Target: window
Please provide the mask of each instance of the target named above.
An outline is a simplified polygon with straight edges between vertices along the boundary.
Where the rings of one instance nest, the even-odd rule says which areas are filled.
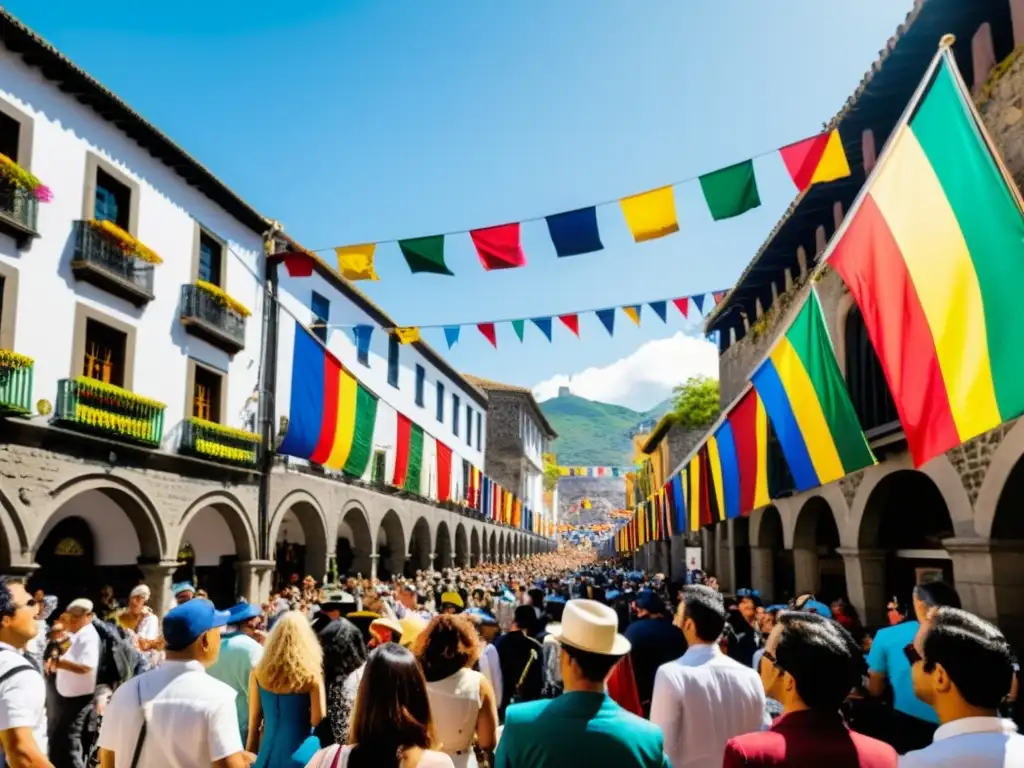
[[[869,439],[876,437],[881,433],[892,432],[899,428],[899,417],[880,362],[868,335],[863,318],[858,307],[854,305],[848,313],[845,325],[845,356],[847,387],[858,419]]]
[[[222,287],[222,259],[223,253],[221,244],[216,240],[204,232],[201,232],[199,246],[199,261],[197,279]]]
[[[388,357],[388,369],[387,380],[389,385],[397,388],[399,385],[399,341],[396,334],[389,334]]]
[[[84,359],[82,372],[84,376],[121,387],[125,386],[125,362],[127,342],[126,334],[90,318],[86,322]]]
[[[436,417],[439,422],[444,423],[444,401],[445,389],[442,382],[438,381],[436,384]]]
[[[458,395],[453,394],[452,397],[453,424],[452,429],[455,436],[459,435],[460,402]]]
[[[424,407],[425,368],[417,364],[415,367],[415,402],[418,407]]]
[[[3,112],[0,112],[0,153],[17,162],[19,158],[21,123]]]
[[[383,485],[385,482],[386,466],[386,452],[383,450],[376,450],[374,453],[371,474],[371,483],[375,485]]]
[[[473,412],[471,406],[467,403],[466,410],[466,441],[468,446],[472,446],[473,430]]]
[[[93,215],[96,220],[106,220],[114,223],[126,231],[130,231],[131,197],[131,189],[126,185],[120,182],[101,168],[97,168],[94,209]]]
[[[357,349],[357,361],[364,366],[369,367],[369,334],[372,334],[372,326],[358,326],[353,328],[353,341]],[[368,335],[361,339],[362,334]],[[362,339],[363,343],[359,343]]]
[[[476,447],[478,451],[482,450],[482,416],[481,412],[477,412],[476,417],[476,426],[477,430],[476,441]]]
[[[311,301],[311,308],[313,317],[312,330],[313,334],[325,344],[327,343],[328,331],[328,326],[330,318],[330,304],[329,300],[317,293],[313,291]]]
[[[193,401],[192,416],[219,424],[221,418],[220,407],[223,377],[218,373],[210,369],[196,365],[194,371]]]

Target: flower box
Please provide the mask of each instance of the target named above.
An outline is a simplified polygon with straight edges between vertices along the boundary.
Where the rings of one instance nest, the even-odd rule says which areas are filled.
[[[0,410],[10,413],[26,414],[31,412],[31,405],[34,370],[34,362],[32,358],[9,350],[0,350]]]
[[[116,439],[156,446],[161,444],[165,404],[141,396],[117,386],[85,377],[79,377],[74,379],[63,379],[58,384],[58,394],[54,420],[82,430],[102,434]]]
[[[256,467],[259,461],[262,439],[260,435],[193,417],[183,422],[179,450],[183,453],[209,460],[251,467]]]

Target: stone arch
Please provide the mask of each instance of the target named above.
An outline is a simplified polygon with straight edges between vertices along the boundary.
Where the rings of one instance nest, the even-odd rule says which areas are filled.
[[[498,546],[499,542],[495,531],[491,528],[489,536],[489,545],[487,548],[487,553],[490,557],[491,561],[495,563],[499,561],[499,551]],[[485,537],[487,537],[486,532],[485,528]]]
[[[469,544],[469,540],[465,525],[462,521],[456,525],[455,536],[455,565],[459,567],[467,567],[470,563]]]
[[[326,575],[328,554],[329,528],[323,508],[313,495],[301,488],[290,492],[279,502],[270,517],[268,542],[271,548],[271,554],[277,563],[278,579],[285,579],[293,572],[312,575],[319,581]],[[294,536],[295,542],[278,540]],[[304,557],[297,556],[299,551],[304,551]],[[301,542],[296,541],[301,536]]]
[[[242,503],[235,495],[221,491],[213,491],[199,497],[188,506],[178,520],[178,534],[164,555],[166,560],[175,560],[182,545],[187,541],[194,546],[197,542],[191,541],[188,535],[189,525],[202,514],[216,513],[228,529],[233,540],[236,556],[241,563],[255,559],[257,549],[256,534],[251,519]]]
[[[496,554],[496,558],[495,562],[506,562],[506,549],[505,532],[501,529],[498,533]]]
[[[172,532],[172,540],[163,560],[183,562],[174,575],[174,580],[188,580],[207,591],[212,601],[218,605],[231,605],[245,589],[244,585],[239,589],[237,564],[255,561],[258,544],[252,521],[243,504],[236,496],[225,491],[212,491],[197,498],[185,509]]]
[[[1001,503],[1005,495],[1004,491],[1011,486],[1011,480],[1014,488],[1018,487],[1015,482],[1024,452],[1024,419],[1018,419],[1007,431],[991,459],[985,474],[974,505],[975,513],[975,533],[982,538],[996,538],[993,527]]]
[[[371,531],[369,516],[365,508],[359,501],[350,500],[343,509],[339,519],[335,553],[339,575],[350,575],[361,574],[365,577],[371,574],[371,556],[374,552],[374,543]]]
[[[417,518],[410,533],[407,564],[407,571],[426,570],[432,566],[431,558],[432,553],[431,546],[431,533],[430,526],[426,518],[421,516]]]
[[[795,589],[798,594],[811,593],[822,599],[830,601],[839,597],[846,597],[848,593],[843,559],[837,551],[840,547],[839,526],[830,503],[822,495],[814,494],[805,501],[796,514],[793,537],[793,551],[795,578]]]
[[[401,518],[395,510],[389,509],[382,518],[375,535],[374,542],[374,551],[378,556],[378,575],[382,580],[397,575],[403,574],[407,555],[406,539]]]
[[[451,531],[446,521],[442,520],[438,522],[435,533],[435,541],[434,550],[435,558],[434,563],[436,569],[446,568],[451,567],[453,551]]]
[[[481,538],[478,526],[472,526],[470,536],[470,566],[476,566],[480,564],[482,559],[481,542]]]
[[[31,561],[31,539],[25,521],[25,516],[20,510],[21,505],[13,497],[8,494],[6,489],[0,486],[0,568],[6,568],[17,560],[19,565],[28,565]]]

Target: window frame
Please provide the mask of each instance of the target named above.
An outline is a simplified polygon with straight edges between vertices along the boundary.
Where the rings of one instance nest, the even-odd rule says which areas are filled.
[[[0,262],[0,279],[2,279],[2,298],[0,298],[0,349],[15,350],[17,314],[18,290],[20,271],[12,265]]]
[[[472,447],[473,425],[473,411],[471,403],[467,401],[466,406],[466,442],[467,446]]]
[[[137,328],[80,302],[76,302],[69,378],[74,379],[81,375],[85,356],[86,334],[87,321],[92,320],[107,326],[125,335],[125,344],[123,388],[133,392]]]
[[[317,338],[326,346],[329,332],[331,308],[331,303],[329,299],[316,291],[311,291],[310,307],[311,317],[309,329],[313,334]],[[326,303],[327,313],[327,317],[318,314],[314,306],[317,302],[317,298]]]
[[[453,415],[452,432],[455,437],[459,437],[459,425],[461,402],[458,393],[452,392],[452,409]]]
[[[425,405],[425,395],[426,373],[425,367],[417,363],[415,366],[415,376],[414,399],[416,406],[423,408]]]
[[[82,217],[85,221],[95,217],[95,199],[97,183],[97,171],[101,170],[129,189],[130,199],[128,221],[128,233],[138,238],[138,231],[139,211],[141,199],[141,190],[139,184],[128,175],[100,156],[91,151],[86,153],[86,163],[83,200]]]
[[[25,169],[31,171],[33,150],[34,128],[34,119],[28,114],[4,99],[0,99],[0,112],[15,121],[19,124],[18,148],[17,157],[11,158]]]
[[[187,361],[184,413],[186,420],[193,417],[194,396],[196,373],[196,369],[201,369],[220,378],[220,389],[217,407],[219,419],[213,423],[223,424],[227,414],[228,396],[228,372],[202,361],[189,357]]]
[[[226,281],[227,275],[227,242],[216,234],[196,221],[194,227],[192,254],[192,267],[191,271],[193,282],[200,279],[199,272],[201,264],[201,254],[202,240],[204,236],[215,243],[220,247],[220,256],[217,280],[214,284],[227,291]]]
[[[481,411],[477,411],[476,418],[477,423],[476,442],[476,448],[478,451],[482,451],[482,427],[483,417]]]
[[[446,393],[444,384],[441,380],[437,380],[435,388],[436,404],[436,420],[442,424],[444,423],[445,405],[445,395]]]

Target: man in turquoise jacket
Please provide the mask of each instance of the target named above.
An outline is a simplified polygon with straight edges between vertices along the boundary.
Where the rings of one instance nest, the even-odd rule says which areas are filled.
[[[663,739],[659,728],[621,708],[607,694],[606,681],[613,667],[630,649],[630,642],[618,632],[618,618],[614,610],[604,604],[590,600],[571,600],[566,604],[561,625],[550,632],[561,645],[561,667],[565,692],[557,698],[509,706],[495,758],[495,768],[526,766],[533,768],[563,768],[574,765],[592,768],[670,768],[670,763],[663,751]]]

